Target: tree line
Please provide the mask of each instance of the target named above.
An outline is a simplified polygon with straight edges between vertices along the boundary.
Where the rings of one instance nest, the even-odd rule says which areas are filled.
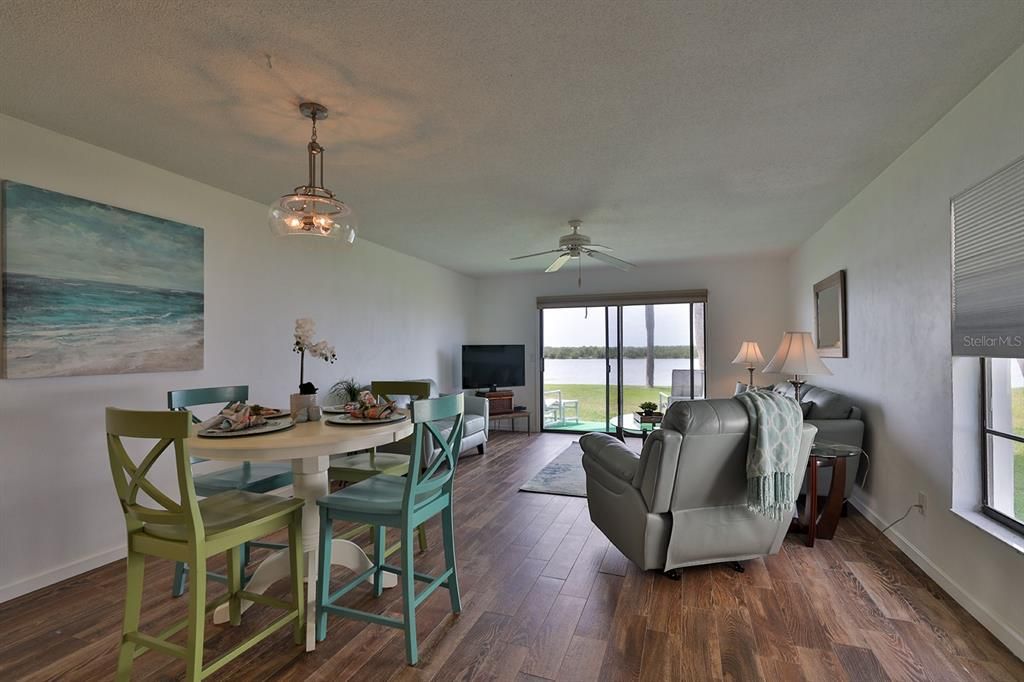
[[[573,346],[563,347],[545,346],[543,357],[547,359],[605,359],[605,346]],[[664,345],[653,347],[653,358],[658,359],[687,359],[691,357],[692,345]],[[648,357],[648,349],[643,346],[623,346],[623,357],[629,359],[640,359]]]

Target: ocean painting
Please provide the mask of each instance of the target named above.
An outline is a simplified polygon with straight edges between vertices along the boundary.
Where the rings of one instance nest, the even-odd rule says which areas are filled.
[[[2,183],[0,223],[3,241],[2,296],[2,344],[3,376],[7,379],[192,370],[202,369],[204,356],[203,229],[10,181]]]

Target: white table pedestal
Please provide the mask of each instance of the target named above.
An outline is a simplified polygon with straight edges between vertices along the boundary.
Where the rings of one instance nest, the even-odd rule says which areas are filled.
[[[292,460],[294,496],[304,500],[302,519],[302,534],[306,571],[306,651],[315,650],[315,600],[318,569],[319,513],[315,500],[329,493],[328,469],[329,457],[322,456]],[[246,585],[244,590],[261,595],[274,583],[290,576],[288,550],[280,550],[261,562]],[[372,562],[358,545],[348,540],[334,539],[332,543],[332,565],[344,566],[358,575],[372,567]],[[229,621],[229,604],[223,604],[214,611],[213,617],[214,623],[221,624]],[[397,586],[397,576],[385,572],[382,578],[385,589]],[[252,603],[243,599],[241,607],[243,613]]]

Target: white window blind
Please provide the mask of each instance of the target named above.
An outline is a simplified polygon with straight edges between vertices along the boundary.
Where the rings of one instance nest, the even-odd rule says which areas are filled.
[[[951,202],[952,228],[952,348],[953,355],[999,357],[1024,357],[1024,156],[1004,169],[954,197]]]

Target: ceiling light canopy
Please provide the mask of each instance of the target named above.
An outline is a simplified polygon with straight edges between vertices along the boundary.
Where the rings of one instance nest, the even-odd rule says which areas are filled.
[[[295,188],[293,192],[283,196],[270,207],[269,224],[274,233],[281,236],[306,235],[339,239],[350,245],[355,241],[357,224],[355,215],[350,206],[335,197],[332,191],[324,187],[323,172],[324,149],[317,141],[317,121],[327,118],[328,110],[325,106],[312,102],[305,102],[299,105],[299,110],[303,116],[312,119],[312,136],[307,146],[308,160],[308,183]]]

